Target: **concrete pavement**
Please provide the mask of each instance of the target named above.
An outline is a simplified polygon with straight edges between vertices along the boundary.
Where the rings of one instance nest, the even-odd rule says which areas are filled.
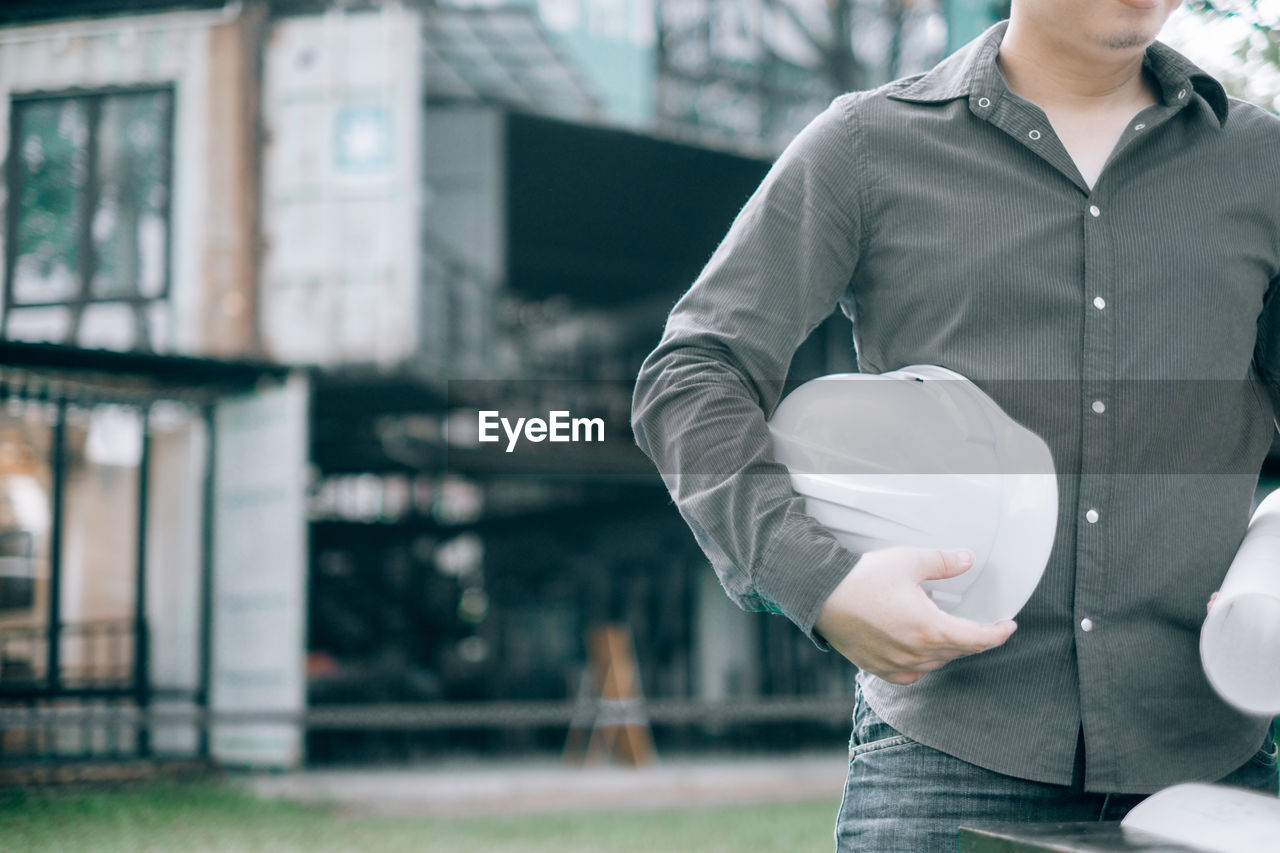
[[[548,759],[505,762],[494,759],[457,761],[411,768],[379,769],[364,768],[308,770],[272,775],[248,775],[241,781],[258,796],[328,806],[340,811],[379,815],[457,817],[725,805],[746,805],[840,798],[848,757],[840,749],[831,753],[778,756],[671,758],[641,769],[612,765],[574,767]]]

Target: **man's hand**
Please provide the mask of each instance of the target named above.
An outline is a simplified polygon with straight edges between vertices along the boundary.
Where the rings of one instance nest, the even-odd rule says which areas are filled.
[[[1003,644],[1017,627],[1011,620],[985,626],[940,611],[920,585],[920,581],[953,577],[966,571],[974,561],[969,551],[942,551],[912,548],[892,548],[865,553],[827,599],[814,625],[830,645],[862,670],[896,684],[909,684],[956,658],[980,652]]]

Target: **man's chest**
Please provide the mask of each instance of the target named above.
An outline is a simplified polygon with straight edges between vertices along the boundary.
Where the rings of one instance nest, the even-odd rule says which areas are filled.
[[[878,370],[928,360],[976,376],[1079,378],[1091,370],[1125,378],[1160,376],[1239,379],[1247,372],[1264,297],[1279,268],[1275,203],[1250,185],[1239,164],[1215,171],[1176,126],[1142,139],[1127,139],[1093,188],[1080,185],[1062,144],[1050,129],[1020,137],[981,122],[962,133],[939,134],[928,127],[868,146],[868,170],[875,178],[865,191],[863,250],[845,304],[856,320],[860,356]]]

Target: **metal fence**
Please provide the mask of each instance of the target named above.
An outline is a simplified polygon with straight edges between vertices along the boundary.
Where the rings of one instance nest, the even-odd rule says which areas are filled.
[[[46,624],[0,627],[0,761],[9,762],[39,759],[117,759],[145,757],[152,754],[152,733],[159,723],[151,717],[153,702],[179,702],[194,707],[199,695],[196,690],[158,689],[148,683],[137,652],[137,622],[133,619],[62,623],[52,632]]]

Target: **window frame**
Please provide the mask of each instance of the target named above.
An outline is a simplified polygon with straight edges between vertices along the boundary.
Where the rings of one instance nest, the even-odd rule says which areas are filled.
[[[9,340],[10,317],[14,310],[64,307],[81,310],[95,304],[124,304],[137,311],[170,298],[172,285],[174,158],[176,127],[176,86],[171,83],[149,83],[134,85],[85,88],[78,87],[49,91],[17,92],[9,94],[8,151],[5,167],[6,192],[4,233],[3,304],[0,314],[0,340]],[[163,95],[163,114],[160,132],[160,147],[164,161],[161,171],[166,187],[161,213],[166,224],[162,253],[162,284],[155,295],[93,295],[94,276],[92,218],[101,190],[101,181],[97,161],[100,128],[104,102],[111,97],[140,95]],[[76,242],[78,292],[67,299],[17,302],[14,297],[23,168],[19,154],[22,128],[19,116],[21,104],[82,99],[86,103],[88,132],[85,187],[77,196],[81,220]],[[74,339],[59,342],[74,345]]]

